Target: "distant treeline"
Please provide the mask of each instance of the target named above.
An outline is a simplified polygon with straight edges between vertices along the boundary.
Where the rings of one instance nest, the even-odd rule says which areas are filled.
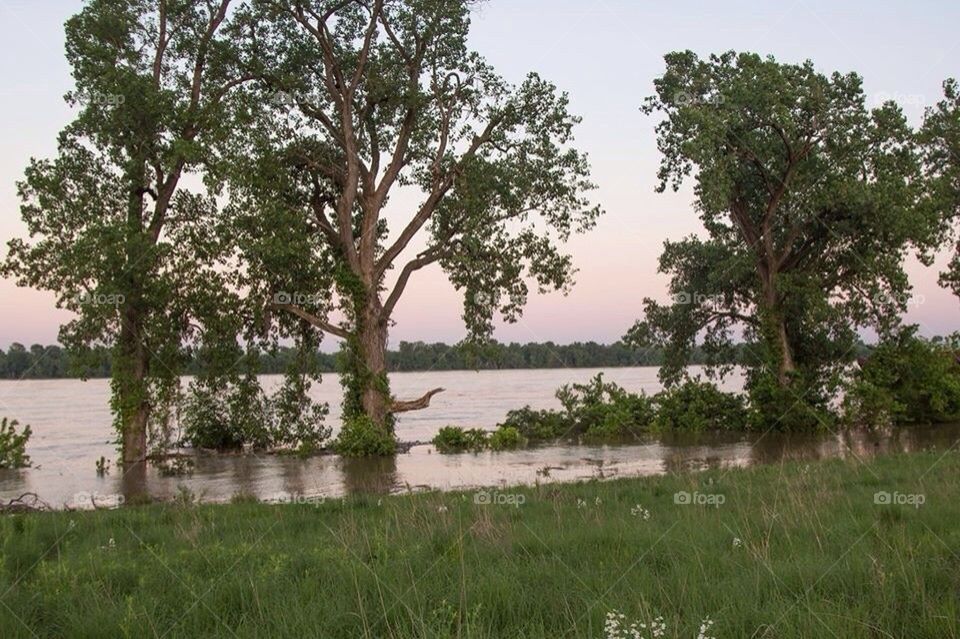
[[[551,343],[504,344],[495,342],[481,348],[459,345],[453,346],[441,343],[401,342],[398,350],[389,351],[387,357],[390,371],[473,370],[650,366],[661,365],[662,353],[656,349],[636,349],[617,343],[607,345],[594,342],[580,342],[563,345]],[[82,361],[60,346],[42,346],[37,344],[28,348],[15,342],[7,351],[0,349],[0,379],[42,379],[47,378],[110,377],[110,352],[102,347],[84,355]],[[284,373],[296,351],[287,347],[281,347],[274,352],[260,352],[260,372],[264,374]],[[318,352],[316,356],[321,372],[336,371],[336,354]],[[703,353],[696,351],[692,363],[703,363]],[[199,372],[199,366],[195,361],[186,371],[190,374]],[[747,346],[741,344],[736,351],[741,355]]]

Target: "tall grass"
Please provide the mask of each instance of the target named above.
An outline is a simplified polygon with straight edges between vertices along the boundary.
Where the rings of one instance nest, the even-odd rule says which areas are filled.
[[[960,454],[917,453],[860,461],[834,461],[612,481],[502,489],[476,493],[434,493],[387,497],[359,497],[313,504],[154,505],[104,512],[29,515],[0,518],[0,637],[418,637],[511,638],[604,637],[608,614],[616,610],[629,625],[663,619],[666,637],[696,638],[704,618],[713,619],[710,637],[957,637],[960,627]]]

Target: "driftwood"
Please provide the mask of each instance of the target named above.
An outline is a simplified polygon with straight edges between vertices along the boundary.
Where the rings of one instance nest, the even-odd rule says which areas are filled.
[[[29,492],[21,495],[5,503],[0,503],[0,514],[17,514],[53,510],[48,504],[40,499],[36,493]]]
[[[444,388],[436,388],[417,399],[404,401],[394,400],[391,405],[390,412],[395,413],[405,412],[423,409],[428,407],[433,396],[445,390]]]

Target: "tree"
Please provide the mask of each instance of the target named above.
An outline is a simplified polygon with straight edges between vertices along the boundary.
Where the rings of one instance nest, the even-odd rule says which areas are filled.
[[[265,316],[301,320],[344,341],[345,416],[367,417],[383,435],[392,438],[392,414],[426,406],[435,390],[407,403],[391,398],[387,381],[385,356],[392,313],[415,272],[438,263],[464,297],[463,317],[472,338],[488,338],[497,310],[509,320],[517,319],[528,296],[527,275],[542,289],[563,289],[572,282],[572,260],[557,248],[572,233],[589,229],[601,211],[583,196],[591,188],[587,158],[569,144],[578,119],[568,113],[568,97],[533,73],[517,88],[506,83],[466,44],[472,3],[465,0],[258,0],[246,18],[246,69],[260,81],[240,119],[247,138],[231,151],[236,160],[232,192],[239,245],[247,260],[242,285],[268,304]],[[393,197],[417,201],[404,219],[385,208]]]
[[[645,316],[627,335],[632,344],[661,344],[667,349],[662,378],[671,383],[679,380],[699,337],[711,363],[728,362],[734,333],[740,331],[760,347],[748,351],[751,392],[782,411],[807,394],[812,403],[822,399],[831,372],[854,356],[858,327],[871,326],[883,334],[896,326],[909,298],[910,285],[901,264],[908,251],[919,247],[925,260],[936,235],[936,216],[920,205],[920,162],[913,135],[897,105],[889,103],[867,110],[860,78],[854,74],[819,74],[810,61],[795,66],[753,54],[730,52],[701,61],[692,51],[666,55],[666,72],[655,81],[656,93],[644,104],[644,113],[664,112],[666,117],[656,128],[662,157],[658,191],[678,187],[692,174],[695,185],[695,204],[707,236],[666,243],[659,270],[670,275],[671,305],[644,300]]]
[[[202,169],[213,141],[223,136],[224,98],[246,78],[235,74],[228,43],[223,37],[232,0],[92,0],[66,24],[66,52],[77,88],[66,99],[80,109],[76,119],[61,132],[55,160],[32,160],[18,189],[30,240],[12,239],[2,272],[16,276],[19,284],[55,292],[58,306],[78,315],[61,329],[61,342],[76,349],[108,343],[113,351],[112,375],[113,403],[125,466],[137,465],[147,456],[147,434],[152,408],[179,371],[181,345],[196,327],[198,306],[228,299],[223,278],[214,267],[223,248],[214,231],[218,208],[212,192],[205,189],[187,190],[182,182]]]
[[[927,109],[920,133],[920,140],[923,148],[926,174],[930,188],[930,200],[935,208],[943,214],[943,245],[954,244],[954,254],[947,271],[941,275],[941,284],[949,287],[960,297],[960,231],[957,226],[960,216],[960,86],[955,79],[949,79],[943,83],[944,98],[933,107]]]

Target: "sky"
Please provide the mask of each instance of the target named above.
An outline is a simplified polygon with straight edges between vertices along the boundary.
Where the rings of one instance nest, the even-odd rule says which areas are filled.
[[[592,196],[607,211],[594,230],[571,240],[567,246],[579,270],[570,294],[532,295],[522,319],[513,325],[498,324],[495,335],[500,341],[611,342],[620,338],[640,314],[644,296],[666,301],[667,277],[656,272],[663,241],[701,232],[690,188],[663,194],[654,193],[659,156],[653,130],[658,118],[643,115],[638,109],[664,68],[663,54],[688,48],[703,56],[732,49],[773,55],[782,62],[812,60],[822,73],[857,71],[863,78],[869,104],[895,99],[915,126],[925,108],[940,99],[943,79],[960,76],[959,3],[944,1],[711,1],[659,2],[636,0],[489,0],[475,14],[470,43],[507,79],[517,83],[534,70],[571,95],[571,110],[584,118],[576,133],[576,145],[589,154],[597,189]],[[5,254],[8,239],[24,235],[15,185],[30,157],[49,157],[54,153],[57,133],[76,115],[62,98],[73,85],[63,54],[63,22],[83,5],[80,0],[0,0],[0,240]],[[460,297],[435,265],[416,273],[396,309],[390,346],[405,340],[456,342],[464,337]],[[58,328],[70,315],[54,308],[53,294],[16,287],[15,282],[0,279],[0,345],[56,342]],[[906,320],[919,324],[924,335],[944,334],[960,329],[960,300],[937,285],[937,272],[948,260],[943,255],[931,269],[911,261],[908,267],[915,293]],[[402,197],[388,213],[394,220],[404,216]]]

